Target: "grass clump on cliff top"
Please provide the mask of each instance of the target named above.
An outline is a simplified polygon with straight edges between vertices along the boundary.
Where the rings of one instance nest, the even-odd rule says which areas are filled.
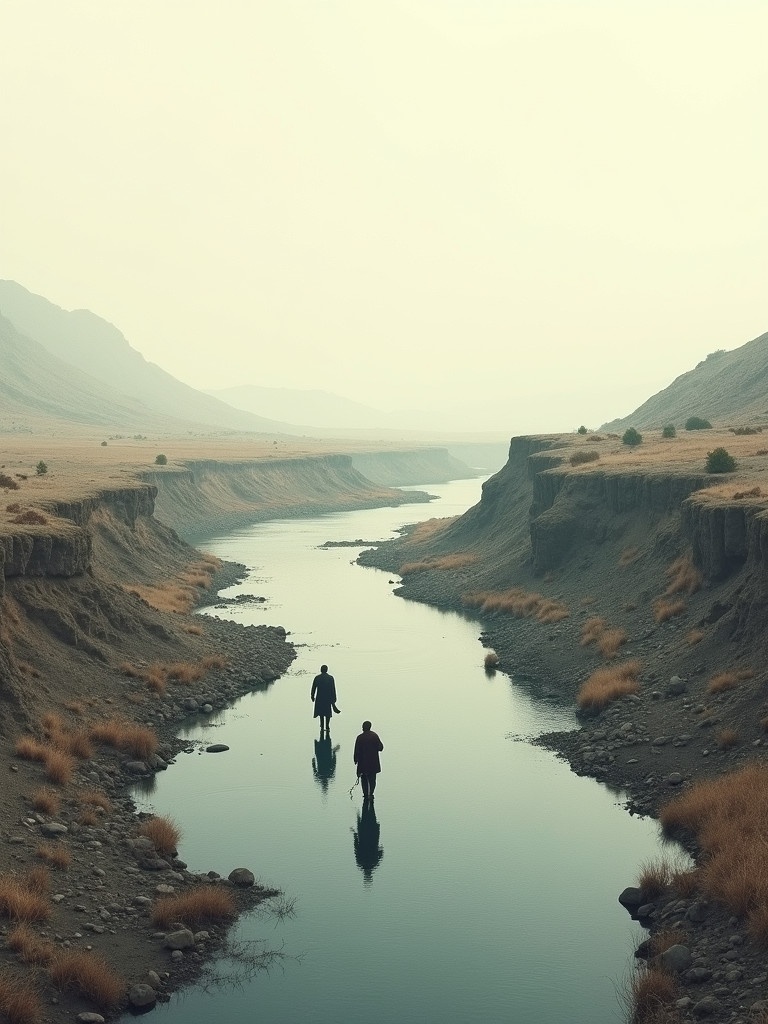
[[[570,613],[566,605],[561,601],[544,597],[540,594],[526,591],[520,588],[514,588],[506,591],[490,591],[474,592],[464,595],[462,599],[464,603],[472,607],[479,607],[482,612],[500,612],[507,613],[519,618],[533,618],[542,623],[553,623],[568,617]]]
[[[569,459],[570,464],[574,466],[591,463],[599,460],[600,456],[596,450],[578,450],[571,455]]]
[[[728,473],[733,472],[736,468],[736,459],[723,447],[718,447],[707,453],[706,462],[706,471],[713,474],[720,473]]]
[[[618,665],[597,669],[582,685],[577,696],[577,705],[584,710],[600,710],[616,699],[639,692],[640,686],[638,679],[642,664],[635,659]]]
[[[237,907],[234,896],[229,889],[211,886],[201,886],[181,894],[162,898],[155,903],[151,912],[151,922],[160,927],[167,927],[172,923],[178,921],[190,926],[194,926],[204,923],[212,923],[230,920],[236,915]]]
[[[627,446],[634,447],[642,443],[642,435],[633,427],[629,427],[622,436],[622,443]]]

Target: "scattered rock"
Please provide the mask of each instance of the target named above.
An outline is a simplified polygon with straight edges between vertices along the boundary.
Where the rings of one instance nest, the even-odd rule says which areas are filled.
[[[255,876],[249,869],[243,868],[236,868],[228,876],[229,881],[235,886],[245,888],[255,885]]]
[[[180,930],[166,934],[164,940],[164,946],[169,949],[174,951],[178,951],[194,947],[195,942],[193,933],[188,929],[180,929]]]
[[[227,751],[230,749],[228,745],[221,743],[217,743],[209,745],[205,748],[206,752],[214,753]]]
[[[137,983],[130,986],[128,993],[128,1002],[132,1008],[140,1010],[148,1010],[155,1006],[157,999],[157,995],[154,989],[149,984],[141,983]]]

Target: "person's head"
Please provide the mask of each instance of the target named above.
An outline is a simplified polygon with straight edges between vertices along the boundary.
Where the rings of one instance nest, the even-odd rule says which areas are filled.
[[[369,721],[364,721],[362,724],[362,729],[366,732],[371,730],[372,723]]]
[[[321,665],[321,673],[326,673],[328,670],[328,666],[326,665]]]

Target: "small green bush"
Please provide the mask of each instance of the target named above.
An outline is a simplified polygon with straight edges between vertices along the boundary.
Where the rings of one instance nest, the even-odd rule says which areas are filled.
[[[574,466],[588,463],[596,461],[599,459],[599,453],[594,450],[580,450],[573,453],[570,457],[570,464]]]
[[[40,460],[36,466],[36,474],[40,476],[45,475],[48,471],[48,466],[44,461]]]
[[[166,454],[158,454],[155,459],[155,465],[166,465],[168,460]]]
[[[663,426],[662,435],[663,438],[672,438],[676,437],[676,428],[671,424]]]
[[[622,437],[622,443],[629,446],[638,446],[642,441],[642,435],[633,427],[629,427],[624,433]]]
[[[712,429],[712,424],[706,419],[696,416],[691,416],[686,420],[685,427],[686,430],[693,430]]]
[[[706,471],[709,473],[726,473],[733,472],[736,467],[736,459],[728,453],[726,449],[722,447],[718,447],[707,454],[706,465]]]
[[[577,433],[583,435],[587,433],[588,431],[586,427],[587,426],[582,425],[578,427]]]
[[[108,442],[106,440],[101,442],[101,446],[107,446],[108,444]]]

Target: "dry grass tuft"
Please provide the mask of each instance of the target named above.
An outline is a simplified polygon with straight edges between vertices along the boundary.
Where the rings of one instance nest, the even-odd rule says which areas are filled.
[[[226,657],[216,654],[218,655],[209,655],[202,658],[201,665],[206,672],[214,670],[220,670],[226,668],[229,663]]]
[[[480,558],[476,555],[465,553],[454,553],[441,556],[432,556],[418,561],[405,563],[397,570],[400,577],[429,570],[449,571],[463,568],[476,563]]]
[[[39,865],[28,869],[20,878],[21,884],[30,892],[42,896],[48,895],[50,888],[50,873],[48,867]]]
[[[99,808],[108,814],[113,810],[111,802],[105,793],[94,789],[88,789],[81,791],[78,795],[78,800],[81,805],[89,806]]]
[[[650,938],[650,953],[651,957],[657,956],[674,946],[687,944],[688,936],[684,930],[677,928],[667,928],[653,934]]]
[[[681,868],[672,872],[670,879],[670,883],[674,890],[683,898],[689,898],[700,892],[701,882],[701,878],[699,868],[685,869]]]
[[[139,829],[140,834],[150,839],[158,853],[165,855],[171,855],[175,854],[181,835],[181,831],[177,825],[169,816],[159,816],[148,820],[141,825]]]
[[[737,731],[731,728],[726,728],[721,731],[717,737],[716,743],[719,749],[724,750],[728,750],[738,745],[739,739],[739,735]]]
[[[44,761],[45,769],[47,778],[54,783],[62,785],[71,781],[75,768],[75,760],[71,755],[59,749],[51,748],[46,751]]]
[[[645,901],[653,900],[659,897],[669,887],[671,876],[671,868],[665,860],[650,860],[642,863],[640,867],[639,880],[638,884]]]
[[[620,568],[625,568],[637,561],[641,553],[640,548],[636,546],[629,546],[622,550],[619,557],[618,564]]]
[[[710,694],[715,694],[727,691],[736,688],[741,681],[754,677],[754,671],[750,669],[734,670],[727,671],[717,674],[710,679],[706,688],[706,692]]]
[[[39,936],[29,925],[22,924],[14,927],[8,934],[7,943],[8,947],[19,955],[23,961],[41,966],[47,965],[51,961],[56,948],[53,943]]]
[[[619,627],[613,627],[604,631],[597,641],[598,648],[602,656],[608,659],[615,657],[619,650],[628,640],[628,636],[625,630]]]
[[[410,544],[418,544],[422,542],[435,537],[442,532],[455,521],[457,517],[443,519],[433,518],[424,521],[415,525],[404,538],[404,542]]]
[[[60,809],[61,803],[61,798],[57,792],[46,787],[43,787],[34,791],[31,797],[31,801],[33,808],[41,813],[53,816],[57,814]]]
[[[702,575],[694,565],[691,554],[687,553],[674,560],[666,570],[665,574],[669,582],[664,594],[669,596],[679,593],[693,594],[701,587],[703,579]]]
[[[80,950],[59,951],[50,964],[49,971],[52,980],[61,990],[73,990],[88,998],[101,1008],[112,1008],[120,1002],[125,992],[126,986],[125,982],[110,965],[103,956],[95,952]]]
[[[35,509],[27,509],[14,516],[10,521],[16,524],[33,525],[44,525],[48,523],[48,518],[41,512]]]
[[[90,730],[90,735],[93,740],[113,747],[131,754],[142,760],[146,760],[156,753],[159,746],[159,740],[156,733],[151,729],[120,718],[111,718],[92,724]]]
[[[130,662],[122,662],[117,667],[117,671],[129,678],[143,679],[145,676],[145,671]]]
[[[41,843],[36,850],[36,856],[52,866],[62,870],[66,870],[72,862],[72,856],[68,848],[62,843]]]
[[[38,922],[50,920],[51,915],[51,907],[48,901],[40,894],[32,891],[28,888],[23,877],[4,875],[0,877],[0,915],[19,922]]]
[[[7,969],[1,969],[0,974],[0,1013],[7,1024],[40,1024],[44,1018],[43,1006],[40,997],[28,979],[20,977]]]
[[[504,612],[519,618],[533,618],[543,623],[552,623],[568,617],[570,613],[566,605],[558,600],[544,597],[540,594],[526,591],[520,588],[514,588],[506,591],[495,591],[475,592],[462,596],[463,603],[473,607],[478,607],[484,612]]]
[[[658,623],[662,623],[674,617],[684,614],[687,610],[687,605],[682,599],[672,600],[667,600],[663,598],[658,598],[652,604],[654,620]]]
[[[686,635],[686,641],[691,647],[697,644],[705,637],[705,632],[700,629],[691,629]]]
[[[577,698],[578,706],[585,710],[599,710],[618,698],[638,692],[640,688],[638,678],[641,668],[641,663],[635,659],[618,665],[598,669],[587,679],[580,689]]]
[[[184,631],[190,635],[199,636],[203,635],[204,631],[203,631],[202,627],[195,625],[184,626]]]
[[[43,761],[47,749],[45,745],[33,738],[24,736],[18,739],[13,747],[16,755],[26,760]]]
[[[598,616],[592,616],[586,620],[582,628],[581,646],[587,646],[592,643],[595,643],[602,634],[607,625],[606,620]]]
[[[227,889],[210,886],[202,886],[181,894],[162,898],[154,904],[151,914],[151,922],[160,927],[166,927],[177,920],[189,926],[210,922],[221,922],[232,919],[236,915],[237,907],[233,894]]]
[[[99,820],[97,815],[92,808],[86,808],[81,811],[78,817],[79,824],[84,826],[91,827],[96,826]]]
[[[670,1017],[668,1012],[672,1004],[679,996],[678,984],[675,978],[669,973],[654,967],[644,967],[633,974],[630,986],[630,994],[631,1024],[661,1024],[668,1021],[674,1021],[675,1017]]]

